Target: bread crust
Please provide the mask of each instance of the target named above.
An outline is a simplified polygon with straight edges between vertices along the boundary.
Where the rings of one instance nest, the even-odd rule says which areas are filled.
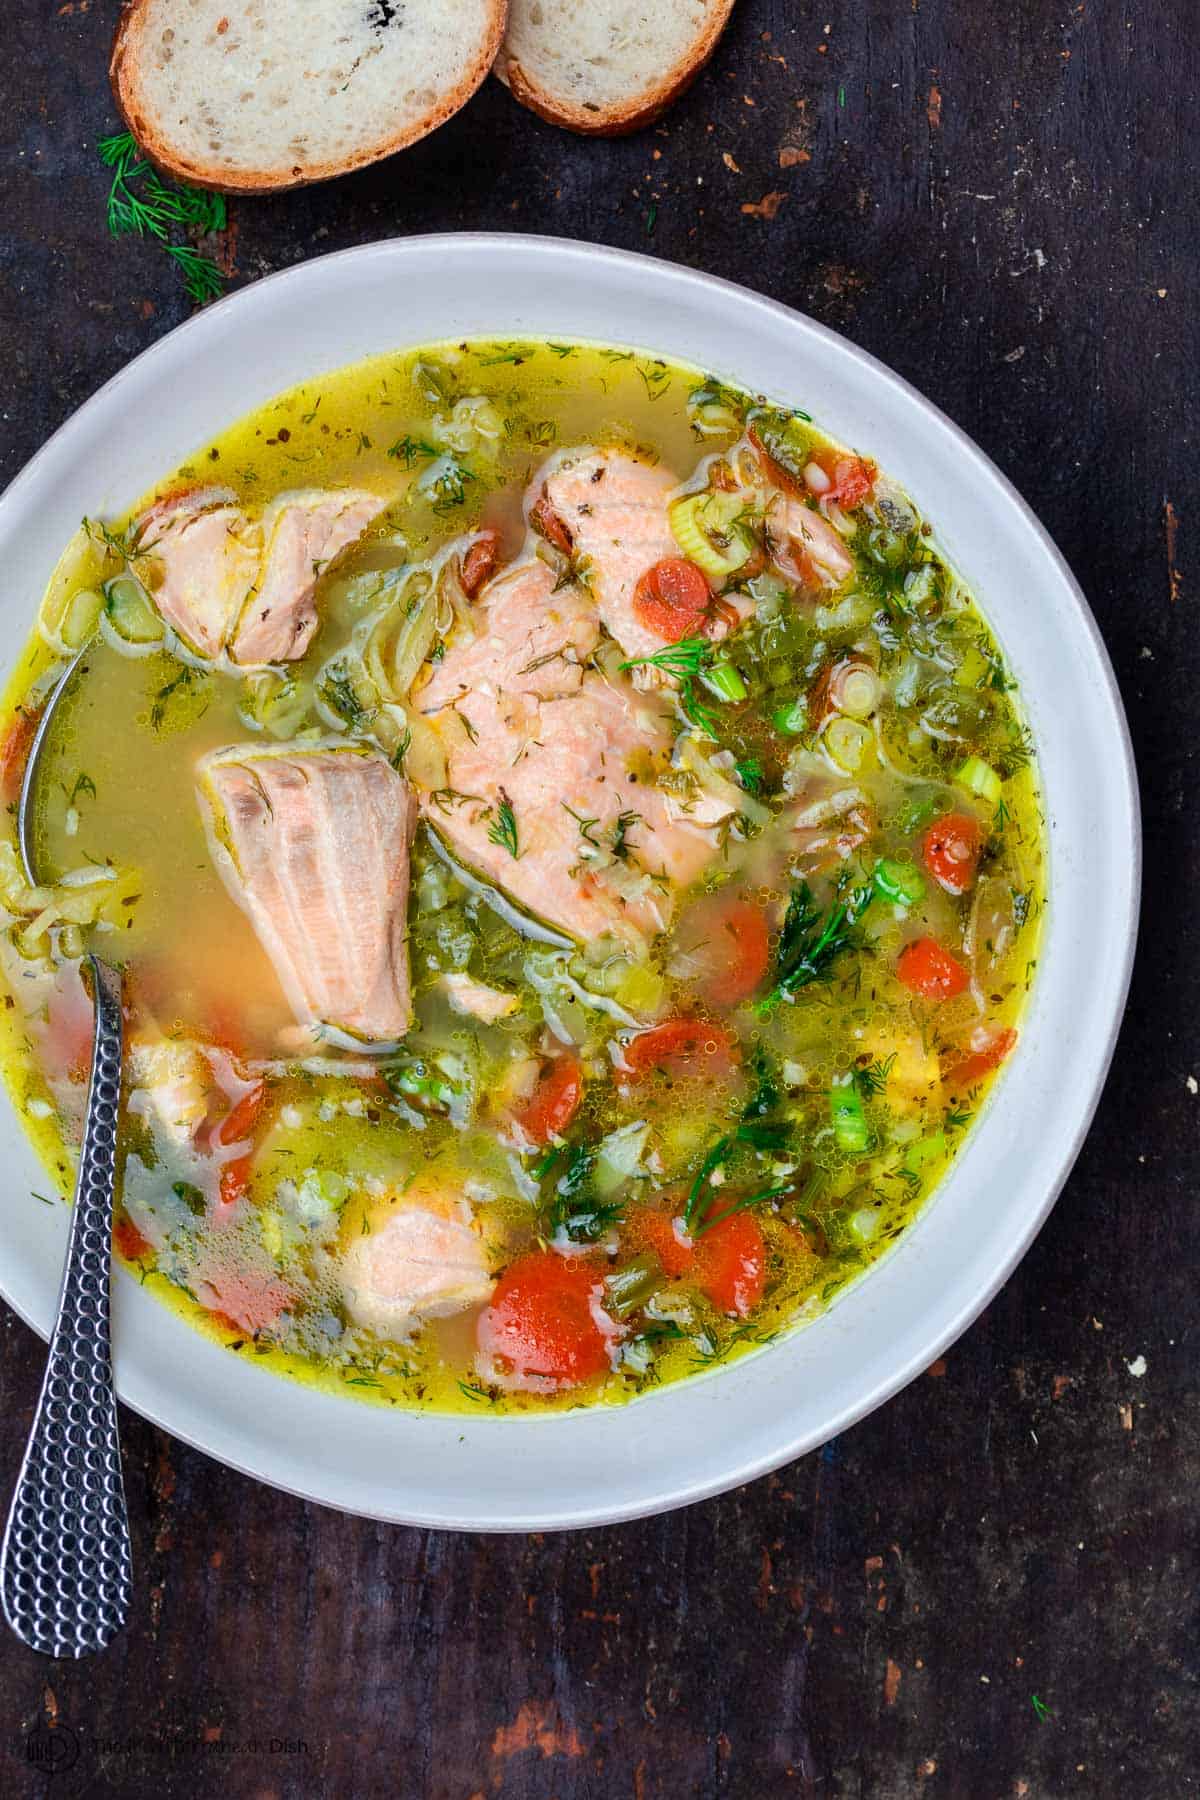
[[[507,0],[487,0],[490,15],[487,36],[452,90],[411,127],[343,161],[313,164],[305,169],[253,169],[235,172],[219,171],[174,152],[166,137],[140,105],[136,96],[138,35],[141,17],[151,0],[124,0],[114,36],[110,60],[110,81],[118,111],[146,158],[163,174],[194,187],[234,195],[268,194],[331,179],[380,161],[428,135],[456,114],[481,86],[500,49],[506,20]]]
[[[493,71],[523,106],[548,122],[581,135],[611,137],[629,135],[652,125],[690,87],[712,56],[732,12],[734,0],[719,0],[703,32],[694,40],[687,53],[649,91],[625,108],[613,107],[593,110],[569,103],[549,91],[528,74],[517,58],[502,45]]]

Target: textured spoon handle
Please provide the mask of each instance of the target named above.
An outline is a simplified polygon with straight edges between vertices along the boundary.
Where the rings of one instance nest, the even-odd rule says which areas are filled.
[[[109,1280],[122,1052],[121,978],[116,971],[92,956],[95,998],[94,1047],[86,1117],[66,1263],[44,1380],[0,1551],[0,1584],[5,1615],[14,1632],[31,1648],[49,1655],[77,1657],[104,1648],[126,1619],[131,1592],[131,1552],[122,1478],[110,1355]]]

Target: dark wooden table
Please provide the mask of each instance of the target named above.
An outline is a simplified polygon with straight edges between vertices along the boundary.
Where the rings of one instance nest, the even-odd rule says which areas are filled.
[[[1141,761],[1147,834],[1146,921],[1129,1012],[1100,1114],[1062,1201],[1017,1275],[946,1359],[873,1418],[776,1476],[684,1513],[585,1535],[491,1540],[390,1528],[336,1515],[251,1484],[126,1415],[126,1470],[139,1582],[135,1621],[102,1661],[50,1664],[0,1634],[0,1793],[541,1800],[798,1795],[1176,1799],[1197,1790],[1198,1262],[1197,827],[1197,442],[1197,17],[1189,0],[981,0],[743,1],[715,65],[658,130],[618,143],[582,143],[537,122],[491,83],[462,116],[412,152],[356,177],[273,200],[234,202],[219,254],[236,286],[311,255],[387,235],[483,226],[593,238],[728,275],[810,312],[884,358],[947,410],[997,460],[1045,520],[1088,591],[1116,665]],[[0,83],[4,205],[0,216],[1,480],[108,376],[189,312],[174,271],[154,246],[107,240],[96,139],[115,124],[104,73],[116,0],[20,1],[7,13]],[[39,1380],[42,1346],[6,1313],[0,1374],[0,1470],[14,1471]]]

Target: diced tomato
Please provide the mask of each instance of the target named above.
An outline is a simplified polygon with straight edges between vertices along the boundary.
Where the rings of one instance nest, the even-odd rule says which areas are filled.
[[[118,1252],[126,1261],[135,1262],[141,1260],[151,1251],[151,1245],[128,1217],[124,1215],[115,1218],[113,1228],[113,1241]]]
[[[907,945],[898,957],[896,973],[901,982],[921,997],[933,1001],[943,1001],[961,994],[968,986],[968,974],[964,965],[934,939],[925,937]]]
[[[0,796],[6,802],[15,801],[19,796],[30,751],[40,721],[41,710],[18,709],[0,741]]]
[[[721,1007],[734,1005],[752,995],[765,977],[769,961],[769,935],[764,909],[735,894],[720,893],[702,898],[689,909],[679,928],[679,942],[702,997]]]
[[[968,1042],[967,1053],[951,1065],[944,1078],[953,1092],[962,1092],[970,1088],[995,1069],[1010,1055],[1018,1039],[1016,1029],[981,1023],[972,1033]]]
[[[295,1294],[281,1281],[242,1270],[225,1269],[199,1283],[197,1290],[201,1303],[231,1329],[252,1335],[272,1323],[295,1302]]]
[[[974,883],[984,834],[978,820],[969,814],[953,812],[945,815],[929,827],[923,840],[922,855],[926,868],[945,890],[954,895],[964,894]]]
[[[515,1123],[529,1140],[538,1145],[543,1145],[566,1131],[579,1108],[583,1094],[583,1078],[580,1064],[572,1055],[564,1054],[552,1058],[542,1070],[532,1094],[515,1117]]]
[[[640,622],[670,642],[677,642],[697,630],[709,608],[711,595],[707,580],[699,566],[684,557],[668,557],[655,564],[641,576],[636,586],[632,601],[633,611]]]
[[[736,1045],[730,1034],[719,1025],[698,1018],[675,1018],[642,1032],[623,1045],[624,1068],[618,1070],[618,1078],[628,1082],[642,1079],[653,1072],[675,1079],[702,1076],[721,1080],[736,1059]]]
[[[544,490],[530,510],[529,521],[534,530],[562,553],[569,554],[572,548],[572,539],[567,526],[554,509]]]
[[[474,598],[485,582],[491,578],[498,560],[500,541],[499,531],[489,528],[479,532],[462,558],[460,579],[463,590],[469,598]]]
[[[736,1213],[699,1232],[691,1244],[681,1242],[673,1219],[667,1213],[645,1209],[630,1218],[629,1237],[654,1251],[668,1279],[689,1278],[721,1311],[745,1317],[758,1305],[763,1293],[766,1271],[766,1248],[761,1226],[750,1212]],[[710,1210],[720,1211],[721,1202],[718,1198]]]
[[[876,473],[874,466],[855,455],[818,459],[833,484],[822,494],[821,499],[833,502],[843,509],[850,510],[862,504],[872,493]]]
[[[746,1318],[762,1299],[766,1272],[766,1246],[761,1226],[750,1211],[745,1211],[717,1221],[697,1238],[695,1253],[696,1276],[701,1289],[721,1311]]]
[[[609,1347],[617,1328],[607,1333],[596,1316],[603,1293],[603,1281],[595,1265],[578,1258],[567,1258],[552,1252],[533,1252],[517,1259],[506,1269],[477,1325],[477,1344],[502,1382],[531,1391],[549,1392],[577,1385],[610,1368]]]

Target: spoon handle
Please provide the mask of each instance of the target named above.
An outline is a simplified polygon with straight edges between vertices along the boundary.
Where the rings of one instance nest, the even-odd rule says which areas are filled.
[[[49,1655],[77,1657],[104,1648],[125,1621],[131,1595],[132,1567],[110,1359],[109,1283],[122,1051],[121,976],[92,955],[95,1008],[93,1054],[85,1125],[66,1261],[44,1379],[0,1552],[0,1594],[9,1626],[30,1648]]]

